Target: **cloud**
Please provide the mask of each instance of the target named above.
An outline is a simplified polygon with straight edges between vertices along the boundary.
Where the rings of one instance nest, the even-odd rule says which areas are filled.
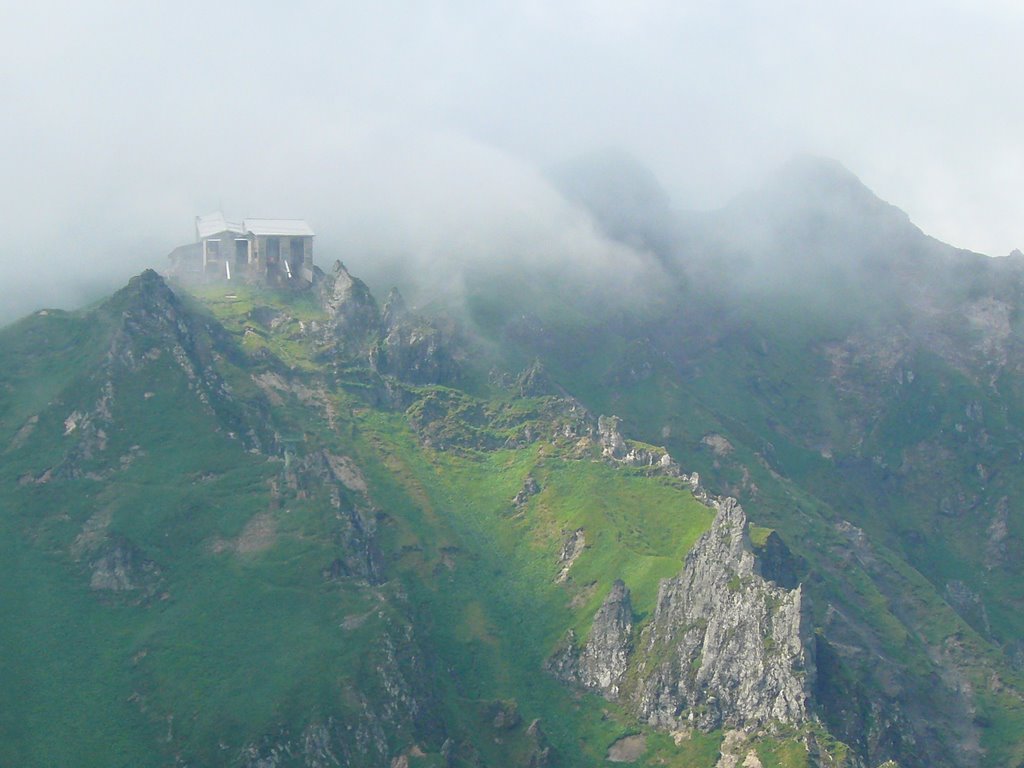
[[[0,200],[8,226],[0,256],[0,318],[116,284],[191,236],[192,216],[222,205],[236,215],[306,216],[353,266],[363,254],[399,251],[489,260],[512,248],[574,263],[616,248],[595,235],[579,212],[558,199],[533,170],[598,147],[620,145],[656,171],[678,207],[718,207],[798,150],[836,157],[929,232],[959,245],[1000,254],[1020,244],[1019,145],[1024,69],[1013,67],[1024,20],[1012,4],[889,2],[825,5],[806,2],[704,4],[651,1],[639,3],[341,3],[125,3],[94,1],[9,4],[0,12],[0,166],[5,170]]]

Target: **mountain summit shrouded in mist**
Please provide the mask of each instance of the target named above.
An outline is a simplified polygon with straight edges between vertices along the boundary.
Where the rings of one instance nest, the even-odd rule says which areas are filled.
[[[0,9],[0,208],[8,225],[0,249],[0,766],[304,768],[585,768],[617,762],[642,768],[1017,768],[1024,765],[1024,271],[1021,225],[1024,12],[1003,0],[840,4],[522,4],[126,3],[59,0]],[[196,228],[196,214],[213,210],[305,220],[304,236],[288,226]]]
[[[670,247],[673,231],[672,212],[669,196],[650,169],[621,149],[607,149],[562,163],[549,170],[548,176],[559,190],[571,201],[580,203],[591,212],[601,228],[610,236],[633,247],[663,252]]]

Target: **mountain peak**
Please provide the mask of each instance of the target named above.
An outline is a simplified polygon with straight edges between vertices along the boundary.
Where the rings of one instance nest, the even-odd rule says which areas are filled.
[[[808,258],[822,266],[841,262],[858,263],[877,258],[887,261],[895,254],[920,249],[926,238],[903,211],[881,199],[854,174],[836,160],[810,155],[798,155],[770,175],[760,187],[740,196],[720,212],[729,239],[755,251],[773,255],[773,266],[779,267],[779,259],[805,265]]]
[[[834,158],[806,153],[799,153],[788,160],[776,171],[776,175],[806,182],[827,185],[850,185],[863,187],[860,179],[840,162]]]
[[[653,171],[632,155],[619,148],[612,147],[592,152],[564,162],[549,170],[548,176],[556,188],[568,199],[581,205],[588,210],[607,235],[635,247],[663,250],[667,245],[671,228],[671,209],[669,196],[661,185]]]
[[[807,154],[802,154],[794,157],[769,176],[765,184],[751,195],[756,202],[774,212],[800,213],[809,211],[824,212],[836,217],[882,216],[893,221],[908,225],[909,219],[903,211],[881,199],[852,172],[835,159]]]
[[[146,269],[141,273],[131,278],[126,286],[117,292],[109,301],[112,306],[122,309],[133,307],[145,309],[151,309],[156,306],[177,305],[177,298],[162,276],[152,269]]]

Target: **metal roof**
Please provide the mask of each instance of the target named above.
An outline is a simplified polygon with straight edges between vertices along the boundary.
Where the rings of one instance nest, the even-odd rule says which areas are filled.
[[[220,211],[196,217],[196,227],[198,238],[202,240],[221,233],[228,232],[240,235],[249,234],[267,236],[295,236],[299,237],[314,236],[314,232],[306,221],[299,219],[281,219],[247,218],[240,222],[228,221]]]
[[[243,221],[244,232],[258,235],[299,236],[314,236],[314,232],[306,221],[299,219],[268,219],[248,218]]]
[[[238,234],[244,234],[243,224],[226,220],[223,214],[220,211],[196,217],[196,227],[198,238],[203,239],[222,232],[230,232]]]

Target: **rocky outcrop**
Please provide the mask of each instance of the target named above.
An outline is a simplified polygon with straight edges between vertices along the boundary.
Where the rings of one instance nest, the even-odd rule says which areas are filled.
[[[988,570],[1004,567],[1010,559],[1009,555],[1009,544],[1011,540],[1008,523],[1009,519],[1009,502],[1007,497],[1001,497],[997,503],[995,513],[986,530],[985,552],[984,567]]]
[[[381,320],[379,308],[367,285],[361,280],[352,276],[340,261],[336,261],[331,271],[318,286],[321,304],[328,315],[328,333],[336,345],[345,353],[354,354],[366,349],[378,334]]]
[[[629,466],[650,468],[666,474],[679,475],[679,466],[664,449],[644,445],[624,438],[619,430],[620,419],[615,416],[602,416],[598,417],[598,438],[602,457],[612,462]]]
[[[433,384],[453,382],[459,376],[459,365],[454,354],[456,347],[454,329],[435,320],[428,320],[410,313],[402,296],[397,288],[392,288],[385,303],[381,321],[381,340],[370,350],[370,364],[381,375],[389,375],[414,384]]]
[[[513,505],[518,509],[522,509],[528,503],[529,499],[539,493],[541,489],[535,478],[531,475],[527,475],[524,481],[523,486],[512,500]]]
[[[682,574],[661,584],[654,615],[639,642],[641,657],[637,666],[638,684],[631,697],[640,717],[657,726],[674,727],[686,720],[702,728],[759,726],[771,721],[798,723],[808,719],[808,698],[815,673],[801,587],[789,590],[771,583],[758,574],[748,540],[746,515],[735,499],[714,500],[717,514],[711,529],[700,538],[687,557]]]
[[[141,550],[131,542],[122,537],[112,537],[103,541],[94,553],[94,559],[89,563],[90,573],[90,588],[96,591],[120,593],[138,593],[145,596],[151,596],[156,590],[160,577],[160,570],[156,563],[145,557]]]
[[[276,768],[280,766],[301,766],[305,768],[325,768],[338,765],[371,768],[396,764],[401,759],[404,745],[421,744],[438,751],[445,740],[444,725],[437,713],[439,708],[424,661],[424,656],[411,627],[407,627],[389,626],[381,632],[373,658],[366,659],[360,688],[345,687],[341,697],[346,703],[329,716],[309,723],[299,732],[284,725],[258,740],[243,746],[237,762],[246,768]]]
[[[554,758],[553,750],[549,743],[546,735],[541,727],[539,719],[534,719],[526,730],[526,735],[529,740],[530,746],[529,756],[526,764],[528,768],[548,768],[553,764]]]
[[[951,580],[945,584],[944,596],[949,605],[966,621],[979,632],[987,636],[991,635],[991,625],[984,601],[978,593],[970,589],[962,580]]]
[[[583,552],[586,546],[586,537],[584,528],[578,528],[567,535],[563,543],[558,562],[561,567],[556,583],[563,583],[567,581],[569,577],[570,571],[574,563]]]
[[[632,649],[633,615],[630,594],[623,581],[615,580],[610,593],[595,616],[587,643],[580,654],[578,667],[579,681],[584,687],[599,689],[610,699],[618,698],[621,683],[628,669],[629,655]]]
[[[381,342],[372,348],[369,361],[374,369],[383,375],[391,375],[401,380],[416,384],[435,384],[452,382],[458,377],[459,366],[452,354],[454,346],[451,332],[432,322],[410,319],[389,329]]]
[[[377,544],[375,507],[369,496],[366,481],[360,469],[349,457],[319,451],[294,459],[287,468],[285,474],[289,490],[298,496],[307,498],[319,494],[326,494],[326,500],[334,510],[335,527],[334,538],[338,546],[338,556],[323,569],[323,576],[330,580],[354,578],[380,584],[384,580],[382,558]]]
[[[396,327],[402,322],[406,320],[409,314],[408,308],[404,298],[397,287],[392,287],[386,297],[382,312],[381,319],[382,325],[385,330],[389,330]]]
[[[350,274],[341,262],[337,261],[329,275],[325,275],[319,286],[320,302],[328,316],[323,340],[332,345],[340,360],[369,365],[378,374],[414,384],[450,383],[459,377],[454,328],[449,324],[423,318],[411,313],[397,288],[392,288],[381,311],[366,284]]]
[[[547,661],[547,670],[567,683],[599,692],[611,700],[619,698],[621,686],[629,670],[634,625],[630,593],[623,581],[616,579],[608,596],[595,615],[587,642],[581,647],[577,646],[575,634],[571,629],[562,647]]]
[[[514,385],[520,396],[525,397],[535,397],[549,395],[564,396],[565,392],[551,379],[541,361],[538,357],[516,377]]]
[[[747,535],[747,518],[734,499],[711,499],[717,514],[710,530],[700,538],[686,558],[682,573],[661,583],[653,618],[635,638],[628,589],[619,580],[596,615],[587,641],[580,649],[572,635],[548,663],[549,670],[565,681],[626,701],[640,718],[654,726],[673,730],[690,727],[708,730],[723,727],[751,729],[775,722],[798,724],[809,719],[808,700],[815,672],[802,588],[786,589],[761,577]]]

